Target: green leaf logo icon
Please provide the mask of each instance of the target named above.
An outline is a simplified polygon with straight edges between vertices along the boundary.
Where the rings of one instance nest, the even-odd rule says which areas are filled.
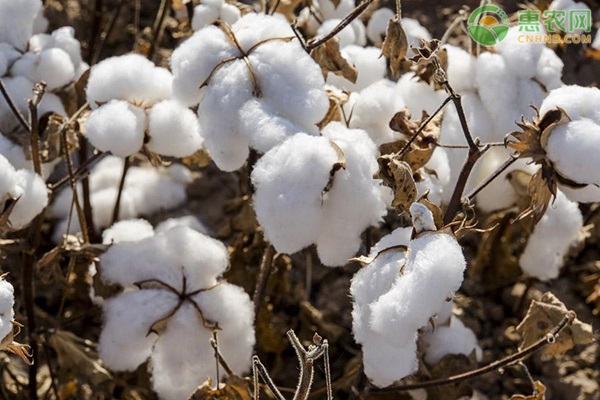
[[[496,6],[492,5],[485,5],[474,10],[471,14],[468,21],[468,30],[473,40],[482,45],[487,46],[492,46],[501,42],[507,35],[509,28],[509,21],[508,16],[503,10]]]

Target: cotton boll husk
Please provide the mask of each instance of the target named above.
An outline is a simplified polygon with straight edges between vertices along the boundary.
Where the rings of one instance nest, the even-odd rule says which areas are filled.
[[[562,79],[562,73],[564,65],[563,61],[556,54],[552,49],[544,46],[537,65],[537,70],[536,77],[549,91],[557,88],[563,86]]]
[[[476,64],[476,57],[461,48],[451,45],[447,45],[443,47],[447,51],[448,57],[448,65],[447,69],[448,81],[455,91],[462,94],[463,92],[476,90],[475,78]]]
[[[5,157],[0,154],[0,205],[2,205],[7,196],[11,196],[14,191],[15,186],[17,182],[16,170],[12,165]]]
[[[452,295],[461,285],[466,264],[461,248],[456,239],[449,234],[439,233],[427,233],[411,241],[409,248],[409,256],[404,269],[404,274],[396,279],[390,291],[381,296],[377,302],[372,306],[371,326],[374,331],[380,333],[391,344],[401,346],[408,342],[418,329],[427,324],[429,318],[442,308],[446,299]],[[397,330],[397,326],[402,326],[403,330]]]
[[[513,76],[523,78],[533,78],[536,74],[538,61],[543,51],[546,46],[542,43],[529,42],[525,43],[526,36],[533,36],[545,34],[545,28],[540,24],[540,32],[533,33],[521,31],[520,27],[515,26],[510,28],[506,36],[501,42],[494,46],[495,51],[502,56],[505,61],[507,69]]]
[[[264,229],[266,238],[273,244],[277,251],[290,254],[310,245],[318,234],[321,223],[321,204],[323,200],[321,194],[327,184],[332,166],[339,160],[336,153],[326,138],[298,134],[268,152],[256,163],[251,176],[253,185],[256,189],[253,200],[258,221]]]
[[[583,87],[575,85],[567,85],[551,91],[544,100],[540,108],[540,115],[543,115],[552,109],[559,107],[565,110],[571,120],[578,120],[582,118],[588,118],[592,120],[597,124],[600,124],[600,89],[592,87]]]
[[[126,292],[106,300],[103,304],[104,325],[99,340],[98,346],[99,356],[107,367],[116,371],[133,371],[151,355],[152,349],[157,340],[157,335],[153,333],[147,335],[153,323],[164,317],[174,308],[178,301],[177,295],[162,289],[145,289],[137,291]]]
[[[112,100],[92,112],[86,122],[85,127],[87,137],[96,148],[102,151],[111,151],[115,156],[126,157],[135,153],[140,150],[144,142],[144,133],[146,126],[146,116],[143,110],[124,101],[118,100]]]
[[[38,175],[27,170],[20,170],[16,172],[16,185],[13,194],[18,199],[9,217],[9,221],[13,229],[19,229],[23,228],[27,225],[45,208],[48,203],[48,191],[44,180]]]
[[[561,175],[578,183],[600,185],[600,160],[598,156],[598,151],[600,151],[600,125],[587,118],[573,121],[555,126],[552,131],[545,147],[548,157],[553,163],[554,167]]]
[[[184,157],[192,154],[202,146],[202,140],[198,120],[191,110],[172,100],[165,100],[154,105],[150,110],[148,117],[148,128],[150,136],[150,140],[148,144],[149,149],[162,155],[177,157]]]
[[[349,129],[339,122],[331,122],[322,131],[322,135],[337,144],[343,152],[346,160],[346,168],[339,171],[335,174],[332,187],[323,197],[321,225],[316,243],[319,256],[324,265],[330,266],[345,265],[348,258],[352,257],[360,247],[361,241],[360,235],[367,227],[378,224],[387,211],[386,205],[382,198],[379,188],[380,181],[372,178],[378,167],[376,161],[378,150],[365,131],[354,129]]]
[[[21,75],[25,76],[34,82],[43,81],[47,82],[47,89],[51,91],[66,85],[75,79],[75,68],[68,53],[61,49],[57,48],[50,48],[37,53],[27,53],[12,65],[11,72],[16,75]]]
[[[435,91],[432,86],[424,82],[418,81],[418,79],[413,72],[402,74],[402,76],[397,83],[400,94],[409,110],[412,115],[417,118],[421,116],[423,110],[427,111],[427,113],[431,115],[441,104],[447,95],[442,91]]]
[[[394,13],[391,9],[385,8],[380,8],[375,11],[372,14],[367,25],[366,30],[367,36],[376,47],[381,47],[386,34],[387,26],[389,20],[394,17]]]
[[[34,18],[42,7],[41,0],[23,0],[19,1],[9,0],[0,0],[0,42],[5,42],[21,50],[25,50],[27,46],[27,42],[33,32],[33,28]]]
[[[386,70],[386,63],[385,58],[381,57],[381,49],[374,47],[363,47],[354,45],[350,45],[343,48],[341,51],[342,56],[352,65],[357,69],[357,79],[355,83],[349,81],[332,73],[328,73],[327,78],[328,83],[342,89],[346,89],[350,91],[360,91],[372,84],[384,78]]]
[[[544,215],[536,225],[532,234],[529,238],[524,252],[521,256],[519,263],[524,272],[531,276],[544,281],[558,277],[559,271],[570,248],[582,241],[584,237],[582,233],[583,223],[583,218],[577,203],[569,200],[561,191],[557,191],[557,195],[553,203],[549,205]]]
[[[14,319],[14,312],[13,308],[14,304],[14,289],[12,285],[7,281],[3,279],[0,279],[0,340],[5,338],[8,334],[12,332],[13,328],[12,320]]]
[[[7,43],[0,43],[0,76],[4,76],[7,72],[10,65],[22,55],[18,51],[12,46]]]
[[[410,18],[401,18],[402,26],[407,36],[407,40],[409,47],[411,46],[415,47],[419,45],[419,39],[427,40],[431,40],[431,35],[427,29],[420,24],[418,20]]]
[[[462,354],[469,356],[474,350],[476,355],[477,360],[481,360],[482,354],[481,348],[478,346],[476,337],[472,330],[468,328],[456,317],[452,317],[449,326],[445,326],[437,327],[433,333],[428,334],[423,337],[425,344],[425,354],[424,361],[431,365],[438,363],[446,354]]]
[[[185,226],[190,228],[203,234],[207,235],[209,234],[209,230],[199,219],[191,215],[187,215],[189,216],[185,216],[167,219],[158,224],[155,229],[155,233],[163,233],[175,227],[180,226]]]
[[[404,107],[404,102],[400,95],[397,87],[395,83],[386,79],[377,82],[369,86],[360,92],[350,108],[352,111],[352,117],[350,121],[350,127],[364,129],[376,145],[394,141],[398,135],[390,129],[389,122],[396,113]]]
[[[159,101],[170,98],[172,90],[172,75],[167,69],[156,66],[142,55],[136,54],[129,54],[121,56],[108,58],[93,66],[90,72],[86,93],[91,109],[94,110],[104,103],[114,99],[127,101],[141,107],[148,107]]]
[[[154,230],[151,224],[147,221],[143,219],[134,219],[130,220],[126,220],[117,222],[107,229],[102,232],[102,244],[110,244],[122,242],[132,242],[145,239],[154,235]]]

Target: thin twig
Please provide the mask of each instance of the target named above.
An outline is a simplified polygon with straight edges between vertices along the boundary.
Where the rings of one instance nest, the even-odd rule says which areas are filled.
[[[402,7],[401,0],[397,0],[395,1],[396,7],[396,15],[399,21],[402,17]]]
[[[435,146],[438,147],[450,149],[469,149],[469,145],[461,145],[449,144],[435,143]],[[488,146],[491,147],[502,147],[506,145],[502,142],[491,142],[489,143],[477,143],[477,145],[481,148]]]
[[[320,38],[316,38],[308,42],[307,46],[307,50],[309,53],[313,50],[326,42],[334,37],[347,26],[365,11],[371,4],[375,0],[365,0],[360,4],[352,11],[335,27],[328,33]]]
[[[91,157],[87,160],[74,171],[73,176],[76,182],[83,176],[88,173],[90,168],[98,162],[110,154],[110,152],[98,152]],[[70,181],[70,177],[71,176],[67,175],[49,187],[53,192],[59,189]]]
[[[561,321],[547,334],[531,345],[516,353],[477,369],[460,374],[444,378],[428,381],[418,383],[380,389],[373,389],[374,393],[392,392],[426,388],[445,385],[452,384],[472,379],[477,377],[500,369],[504,367],[509,366],[518,362],[549,344],[555,343],[556,337],[566,326],[571,324],[574,320],[576,315],[573,311],[568,311]]]
[[[92,56],[91,65],[96,64],[100,57],[101,53],[106,41],[113,31],[116,25],[117,20],[119,16],[123,6],[125,4],[125,0],[120,0],[119,4],[111,16],[109,21],[105,30],[100,34],[99,43],[96,47]]]
[[[130,157],[125,157],[123,167],[121,178],[119,184],[117,196],[112,216],[112,224],[114,224],[119,218],[120,207],[121,203],[122,195],[124,189],[126,178],[127,173],[130,166],[131,160],[130,162]]]
[[[91,240],[95,242],[96,235],[93,216],[93,212],[90,199],[91,195],[88,176],[85,174],[81,180],[82,191],[83,197],[83,207],[87,228],[88,226],[88,234]],[[88,147],[88,143],[86,137],[80,137],[79,143],[80,147],[78,152],[79,158],[79,163],[80,167],[87,164]]]
[[[46,82],[40,82],[35,84],[33,92],[35,96],[31,99],[28,99],[29,110],[30,112],[30,134],[32,158],[35,173],[41,176],[42,174],[41,164],[39,127],[38,114],[38,107],[46,91]]]
[[[483,182],[466,197],[471,201],[486,187],[493,181],[503,172],[513,164],[517,161],[517,158],[511,157],[507,160],[500,166]]]
[[[257,318],[265,295],[267,285],[272,269],[273,264],[273,260],[275,253],[274,247],[269,243],[266,248],[261,262],[260,271],[257,280],[257,282],[253,298],[255,314],[255,318]]]
[[[30,131],[32,129],[26,119],[16,105],[7,90],[1,78],[0,80],[0,91],[4,97],[9,107],[21,125],[26,131]]]
[[[148,54],[148,59],[152,60],[160,43],[162,37],[164,22],[168,13],[169,9],[171,5],[171,0],[162,0],[153,28],[153,36]]]

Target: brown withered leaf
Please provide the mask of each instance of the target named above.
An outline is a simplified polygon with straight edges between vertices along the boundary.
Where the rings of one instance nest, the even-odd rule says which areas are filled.
[[[346,161],[344,153],[342,149],[333,141],[329,139],[329,143],[336,153],[338,159],[333,165],[331,171],[330,169],[330,174],[329,179],[325,187],[322,192],[322,196],[330,191],[333,186],[335,175],[338,171],[342,169],[346,170]]]
[[[394,193],[394,198],[391,205],[400,211],[404,211],[408,212],[411,204],[416,200],[418,192],[415,181],[413,177],[413,172],[409,164],[401,160],[395,155],[383,155],[378,158],[379,170],[375,175],[376,178],[382,179],[384,184],[392,189]]]
[[[412,48],[412,50],[415,55],[409,59],[416,64],[425,62],[430,60],[437,55],[437,53],[440,49],[441,43],[438,39],[434,39],[428,40],[420,39],[420,46]]]
[[[438,230],[443,228],[443,213],[440,207],[433,203],[428,199],[429,189],[423,193],[419,198],[417,202],[422,204],[426,206],[432,214],[434,218],[434,222]]]
[[[225,400],[252,400],[252,396],[249,383],[248,381],[235,375],[231,375],[226,378],[224,383],[220,383],[216,389],[212,388],[213,384],[210,378],[203,384],[190,396],[188,400],[216,400],[220,399]]]
[[[360,263],[363,267],[371,263],[381,255],[392,251],[397,252],[406,252],[408,248],[404,245],[398,245],[392,246],[381,250],[375,255],[370,257],[368,256],[361,256],[352,258],[347,261],[353,262],[352,261]]]
[[[510,400],[545,400],[546,387],[538,380],[534,381],[535,391],[533,394],[529,395],[524,395],[518,394],[511,396]]]
[[[546,292],[539,301],[533,300],[524,319],[516,328],[522,339],[519,345],[519,350],[529,347],[549,333],[555,327],[562,321],[569,311],[563,303],[550,292]],[[571,324],[563,329],[555,338],[555,342],[544,347],[542,351],[543,355],[556,355],[565,353],[576,345],[583,345],[591,343],[594,339],[592,326],[581,321],[575,318]]]
[[[191,155],[183,158],[184,164],[188,166],[192,166],[200,168],[203,168],[209,165],[211,160],[210,156],[207,151],[203,147]]]
[[[580,278],[582,285],[581,289],[583,293],[586,298],[586,302],[594,307],[593,312],[594,315],[600,315],[600,261],[594,261],[587,266],[588,272]]]
[[[397,15],[396,15],[388,21],[385,40],[382,45],[382,55],[388,59],[391,71],[394,77],[399,77],[401,70],[401,66],[402,62],[406,56],[408,49],[408,41],[407,36]]]
[[[357,69],[352,65],[341,55],[338,38],[334,37],[326,42],[322,45],[317,47],[311,51],[310,55],[317,63],[321,68],[324,78],[326,78],[329,72],[344,78],[353,83],[355,83],[357,78]]]
[[[343,105],[346,104],[349,98],[349,93],[345,91],[341,92],[326,89],[329,101],[329,108],[327,113],[321,122],[316,125],[321,129],[328,124],[333,121],[344,121],[344,114],[342,110]]]
[[[528,194],[530,198],[530,205],[516,218],[519,220],[532,216],[535,224],[543,217],[552,198],[556,193],[557,188],[556,183],[553,179],[548,179],[544,177],[544,169],[540,169],[532,176],[528,186]]]

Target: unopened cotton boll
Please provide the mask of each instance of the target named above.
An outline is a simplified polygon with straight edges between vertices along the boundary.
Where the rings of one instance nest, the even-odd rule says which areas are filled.
[[[363,47],[354,45],[350,45],[341,49],[341,55],[352,65],[357,69],[357,79],[355,83],[349,81],[342,77],[328,73],[326,82],[341,89],[346,89],[353,92],[362,90],[385,77],[386,69],[386,63],[385,58],[381,57],[381,49],[374,47]]]
[[[431,365],[438,363],[446,354],[463,354],[468,356],[474,352],[477,360],[481,360],[482,355],[482,351],[477,342],[477,338],[471,329],[467,328],[458,317],[452,316],[450,322],[450,326],[439,326],[435,328],[434,332],[426,334],[423,338],[425,345],[425,354],[424,361]]]
[[[0,42],[4,42],[9,44],[20,50],[25,50],[28,41],[33,32],[33,28],[34,18],[42,7],[42,2],[39,0],[22,0],[18,1],[10,0],[0,0]]]
[[[153,151],[162,155],[177,157],[183,157],[188,156],[200,149],[202,142],[198,120],[192,111],[173,100],[166,100],[154,105],[150,110],[148,117],[148,129],[150,137],[148,148]]]
[[[91,113],[85,124],[86,136],[95,147],[102,151],[108,151],[117,156],[126,157],[135,153],[140,150],[144,142],[144,133],[146,125],[146,116],[144,111],[124,101],[116,100],[112,100]]]
[[[157,102],[171,97],[172,74],[166,69],[158,67],[142,55],[136,54],[127,54],[127,55],[108,58],[93,66],[91,70],[86,91],[88,102],[92,110],[113,99],[127,101],[134,105],[141,107],[149,107]]]
[[[393,18],[395,14],[391,9],[385,8],[380,8],[373,12],[370,18],[366,28],[367,36],[375,46],[380,47],[382,44],[386,34],[387,27],[389,20]]]
[[[18,199],[9,217],[9,222],[14,229],[20,229],[26,226],[45,208],[48,203],[48,191],[44,180],[38,175],[27,170],[20,170],[16,172],[16,184],[12,194]]]
[[[3,278],[0,281],[0,340],[4,339],[8,335],[12,332],[13,328],[12,320],[14,319],[14,290],[13,286]]]

